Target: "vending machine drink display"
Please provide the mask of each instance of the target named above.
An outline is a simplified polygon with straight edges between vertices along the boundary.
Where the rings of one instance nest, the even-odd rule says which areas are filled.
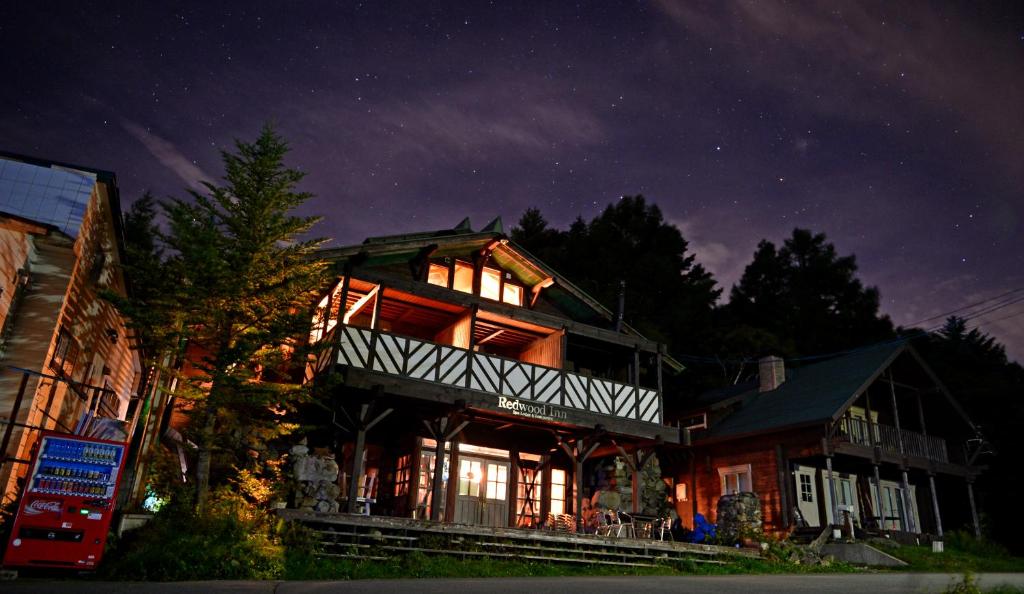
[[[95,568],[101,559],[113,512],[115,497],[124,461],[125,444],[73,435],[44,432],[34,454],[3,562],[5,566],[61,567],[86,569]]]

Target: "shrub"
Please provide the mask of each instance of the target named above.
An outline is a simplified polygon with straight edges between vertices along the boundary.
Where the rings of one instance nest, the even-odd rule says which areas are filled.
[[[223,488],[213,493],[207,510],[201,517],[195,514],[189,501],[180,498],[163,507],[149,524],[124,536],[110,554],[101,570],[105,577],[119,579],[166,581],[203,579],[273,579],[283,573],[283,548],[273,540],[271,524],[266,513],[250,504],[237,494]]]

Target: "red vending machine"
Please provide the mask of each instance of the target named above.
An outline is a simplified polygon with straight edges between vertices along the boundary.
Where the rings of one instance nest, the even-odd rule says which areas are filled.
[[[121,477],[126,447],[124,443],[50,432],[44,432],[34,454],[3,562],[5,566],[25,566],[94,569],[100,562],[112,517],[116,491]]]

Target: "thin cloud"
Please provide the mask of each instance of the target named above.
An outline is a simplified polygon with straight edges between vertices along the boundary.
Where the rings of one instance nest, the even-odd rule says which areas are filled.
[[[204,171],[189,159],[171,142],[128,120],[121,120],[121,125],[129,134],[141,142],[146,149],[165,167],[176,175],[191,188],[197,190],[204,190],[200,182],[214,179],[214,177]]]

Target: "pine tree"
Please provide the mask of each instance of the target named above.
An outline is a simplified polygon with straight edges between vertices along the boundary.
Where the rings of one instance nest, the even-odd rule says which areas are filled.
[[[326,280],[326,264],[314,257],[321,240],[302,240],[319,218],[295,216],[293,211],[311,198],[311,194],[294,190],[305,173],[284,166],[287,144],[268,126],[254,143],[236,142],[236,153],[222,152],[225,174],[223,186],[205,183],[206,193],[190,192],[192,199],[173,199],[163,205],[169,229],[161,238],[170,256],[164,266],[175,287],[168,289],[167,307],[178,316],[180,337],[188,343],[189,374],[177,393],[191,399],[189,436],[198,446],[195,482],[197,511],[203,510],[209,488],[212,465],[231,467],[264,442],[288,429],[279,416],[292,408],[302,395],[302,389],[286,381],[289,368],[305,363],[290,344],[308,328],[310,302]]]

